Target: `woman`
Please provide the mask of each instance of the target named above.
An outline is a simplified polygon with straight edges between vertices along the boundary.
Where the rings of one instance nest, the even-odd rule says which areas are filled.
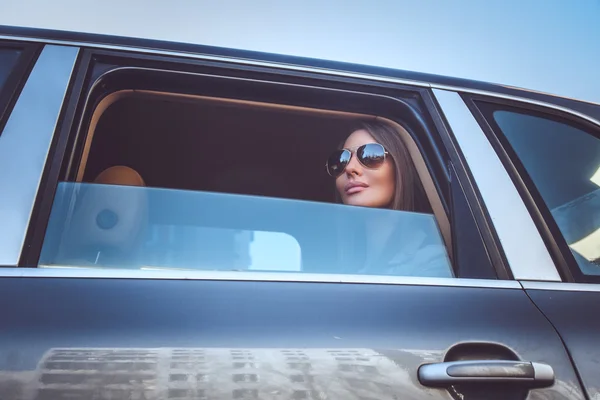
[[[336,178],[336,188],[339,199],[345,204],[368,207],[386,208],[396,210],[430,212],[430,208],[410,155],[399,134],[393,127],[378,121],[357,123],[340,150],[333,152],[327,163],[328,174]]]
[[[329,175],[335,178],[336,194],[338,200],[347,205],[391,210],[410,211],[411,213],[401,214],[382,211],[361,213],[359,220],[364,222],[364,229],[345,229],[344,250],[342,256],[344,265],[354,265],[358,273],[446,277],[452,276],[450,264],[433,216],[419,215],[414,212],[430,212],[430,207],[410,155],[398,132],[391,126],[378,121],[365,121],[357,124],[342,146],[331,154],[326,164]]]

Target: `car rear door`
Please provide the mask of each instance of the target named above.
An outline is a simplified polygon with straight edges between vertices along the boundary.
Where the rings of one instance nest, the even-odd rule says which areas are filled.
[[[600,331],[598,318],[600,295],[600,266],[600,235],[600,106],[571,100],[549,98],[544,101],[520,101],[512,98],[500,99],[487,96],[467,96],[467,101],[509,170],[539,228],[540,235],[544,240],[560,271],[563,282],[546,282],[538,280],[529,280],[521,282],[530,297],[556,328],[564,342],[590,399],[600,396],[600,372],[597,367],[600,351],[597,342]]]
[[[0,393],[2,398],[47,399],[281,399],[581,399],[585,398],[567,353],[557,332],[509,273],[527,273],[530,278],[556,280],[537,253],[538,242],[519,250],[525,261],[514,254],[515,241],[500,248],[494,237],[506,227],[492,217],[499,203],[488,204],[489,190],[473,184],[480,172],[508,190],[498,194],[506,206],[525,209],[506,172],[465,105],[455,92],[433,94],[426,85],[412,88],[404,82],[381,85],[360,74],[345,79],[307,68],[283,71],[297,81],[322,87],[359,88],[367,95],[393,94],[410,87],[422,107],[413,109],[433,136],[424,156],[434,159],[441,153],[448,177],[445,182],[436,174],[438,188],[447,199],[453,233],[455,278],[393,277],[234,272],[220,273],[105,269],[35,268],[45,230],[61,170],[73,150],[71,140],[86,101],[85,82],[91,85],[94,51],[58,45],[45,45],[0,138],[0,151],[15,157],[0,157],[0,171],[24,167],[28,172],[25,180],[1,180],[0,211],[21,216],[4,234],[1,245],[0,312]],[[227,69],[198,57],[221,75],[232,74],[230,64]],[[168,65],[189,68],[189,58],[171,58]],[[142,56],[157,64],[165,59],[150,53]],[[281,69],[267,69],[274,83]],[[236,74],[251,68],[240,60]],[[139,57],[134,48],[119,53]],[[533,227],[522,220],[525,232]],[[465,135],[473,142],[466,146]]]

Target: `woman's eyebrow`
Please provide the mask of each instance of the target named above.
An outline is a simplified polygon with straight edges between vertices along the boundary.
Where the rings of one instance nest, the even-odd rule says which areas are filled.
[[[370,142],[368,143],[364,143],[360,145],[351,147],[343,147],[343,149],[350,150],[354,150],[358,148],[367,144],[380,144],[377,142]]]

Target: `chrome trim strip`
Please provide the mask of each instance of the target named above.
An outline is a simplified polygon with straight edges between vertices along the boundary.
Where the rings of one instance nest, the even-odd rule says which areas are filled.
[[[367,74],[313,67],[307,67],[291,64],[261,61],[231,57],[216,56],[186,52],[161,50],[148,48],[73,41],[66,41],[6,35],[0,35],[0,39],[40,43],[85,47],[99,49],[123,51],[138,53],[190,58],[204,60],[234,63],[266,67],[275,67],[290,70],[325,74],[327,75],[372,80],[381,82],[401,84],[476,94],[516,101],[549,108],[568,113],[600,126],[600,121],[574,110],[565,107],[542,101],[488,91],[441,84],[434,84],[429,82],[396,78],[379,75]],[[589,104],[600,105],[600,102],[584,101]],[[551,93],[537,92],[551,96],[562,97]],[[514,87],[515,90],[529,90],[522,88]]]
[[[302,282],[325,283],[368,284],[460,287],[515,289],[522,289],[520,284],[516,281],[452,278],[407,277],[360,275],[326,274],[283,272],[225,271],[196,271],[145,269],[137,270],[103,269],[51,266],[41,266],[37,268],[0,268],[0,277],[39,278],[81,278],[104,279],[147,279],[170,280],[209,280],[244,281]]]
[[[555,265],[522,199],[502,163],[474,117],[458,93],[433,88],[433,93],[445,116],[470,169],[503,248],[515,279],[521,279],[551,281],[561,281]]]
[[[0,265],[17,265],[21,252],[51,143],[79,50],[75,47],[47,45],[42,51],[26,82],[0,137]]]
[[[561,291],[600,292],[600,284],[582,283],[566,283],[568,282],[561,283],[549,282],[527,281],[520,281],[522,287],[527,290],[542,290]]]

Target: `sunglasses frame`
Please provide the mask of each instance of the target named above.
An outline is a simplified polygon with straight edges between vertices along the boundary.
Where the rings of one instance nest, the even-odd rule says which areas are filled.
[[[377,169],[381,167],[385,161],[389,153],[382,144],[378,143],[367,143],[362,145],[349,148],[343,148],[340,150],[350,152],[350,157],[345,167],[341,170],[339,174],[334,176],[330,173],[328,163],[329,165],[329,160],[325,163],[326,170],[329,176],[336,178],[343,174],[347,166],[358,149],[365,146],[372,144],[380,146],[383,150],[383,160],[379,166],[373,167],[366,166],[360,159],[357,155],[357,161],[364,167],[372,170]]]

